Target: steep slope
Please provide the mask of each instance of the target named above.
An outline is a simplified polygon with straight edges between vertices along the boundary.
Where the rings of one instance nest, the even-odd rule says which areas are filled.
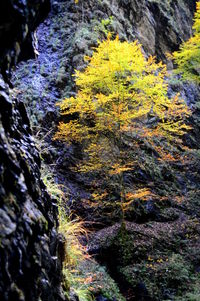
[[[22,100],[26,105],[31,122],[35,133],[39,138],[43,156],[50,165],[56,162],[57,170],[59,169],[58,177],[60,181],[70,188],[72,196],[76,198],[84,194],[81,188],[81,183],[77,186],[73,175],[69,173],[69,165],[74,163],[74,154],[80,154],[76,150],[61,147],[51,141],[59,117],[58,108],[55,107],[55,103],[61,99],[74,93],[75,90],[73,77],[74,69],[83,69],[85,65],[84,56],[92,54],[92,47],[97,45],[97,40],[105,38],[109,31],[119,35],[120,39],[126,39],[133,40],[138,39],[143,45],[147,55],[152,54],[157,56],[159,61],[162,58],[166,60],[165,52],[177,49],[181,41],[187,39],[191,33],[193,14],[195,10],[195,0],[189,1],[123,1],[79,1],[77,5],[73,0],[61,0],[57,1],[52,1],[52,8],[48,18],[40,25],[35,34],[38,55],[37,60],[30,60],[19,65],[13,76],[13,81],[17,98]]]
[[[57,211],[55,201],[50,199],[40,178],[40,159],[34,143],[24,103],[14,98],[12,91],[0,76],[0,199],[0,299],[12,301],[25,300],[50,300],[55,301],[64,300],[61,287],[62,249],[62,242],[57,233]],[[29,1],[9,1],[1,1],[0,7],[1,23],[1,39],[0,60],[2,73],[7,80],[10,67],[16,64],[19,54],[23,60],[23,52],[19,51],[23,44],[29,45],[29,49],[33,51],[30,40],[31,32],[48,13],[49,1]],[[29,53],[25,48],[26,58]]]
[[[87,189],[90,184],[90,180],[71,173],[69,167],[74,165],[80,156],[80,149],[76,146],[69,148],[63,144],[52,142],[51,138],[54,134],[59,117],[59,113],[55,107],[55,102],[65,97],[74,94],[75,90],[73,76],[74,69],[83,69],[85,65],[84,56],[92,54],[92,47],[97,44],[97,40],[105,38],[109,31],[119,35],[120,39],[132,40],[137,39],[143,44],[143,48],[146,55],[152,54],[157,56],[158,60],[163,59],[171,67],[166,58],[166,51],[173,51],[179,47],[181,41],[186,40],[192,33],[192,21],[196,0],[191,0],[160,1],[156,0],[112,1],[79,0],[77,4],[73,1],[52,1],[52,9],[48,18],[38,28],[35,35],[35,39],[38,55],[37,60],[31,60],[21,63],[13,74],[14,92],[17,98],[26,104],[34,133],[38,140],[43,160],[53,171],[57,181],[65,186],[69,196],[69,205],[87,220],[95,222],[96,227],[105,228],[91,235],[89,247],[92,254],[98,254],[99,260],[108,266],[115,279],[120,282],[127,300],[189,300],[184,298],[186,288],[195,292],[191,298],[199,298],[198,285],[199,255],[196,251],[199,247],[199,166],[197,161],[186,162],[184,166],[180,164],[168,165],[160,167],[153,162],[153,158],[151,154],[147,157],[149,169],[147,173],[138,168],[134,178],[135,182],[149,184],[160,189],[160,196],[170,195],[166,202],[157,199],[147,203],[138,202],[127,215],[128,222],[128,233],[121,233],[119,224],[114,225],[118,217],[106,217],[101,215],[102,211],[95,213],[85,201],[89,196]],[[190,106],[196,110],[192,121],[195,125],[192,135],[186,137],[187,144],[198,149],[199,117],[198,103],[199,95],[199,88],[194,85],[182,84],[175,78],[171,78],[169,94],[180,92]],[[184,195],[186,200],[182,202],[174,197]],[[109,224],[114,226],[106,228]]]
[[[52,1],[52,7],[50,15],[39,27],[35,34],[35,39],[37,50],[39,54],[37,60],[31,60],[26,63],[22,63],[16,71],[14,78],[14,83],[18,90],[19,97],[22,92],[27,105],[33,125],[37,125],[37,121],[44,122],[45,115],[52,114],[55,112],[55,102],[61,98],[65,97],[74,91],[74,84],[72,75],[75,69],[81,69],[85,67],[84,56],[92,54],[92,47],[97,45],[97,40],[105,37],[109,31],[119,35],[120,39],[124,39],[133,40],[138,39],[142,44],[147,55],[156,55],[158,60],[162,59],[166,62],[166,52],[175,51],[182,41],[187,39],[191,34],[192,21],[195,8],[196,0],[186,1],[160,1],[156,0],[128,1],[96,1],[92,0],[88,1],[79,1],[77,5],[73,0],[60,0],[58,1]]]

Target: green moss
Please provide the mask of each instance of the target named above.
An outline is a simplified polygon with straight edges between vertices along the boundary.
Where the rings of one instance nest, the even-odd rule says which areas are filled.
[[[133,287],[137,285],[138,282],[143,282],[147,288],[151,296],[157,300],[191,300],[189,299],[179,299],[186,291],[191,291],[191,297],[193,294],[192,290],[197,281],[199,284],[199,276],[194,272],[193,268],[190,263],[185,260],[182,255],[178,254],[173,254],[169,257],[165,256],[161,257],[153,256],[149,256],[147,261],[137,264],[130,266],[125,267],[120,270],[122,274],[126,279]],[[197,295],[195,291],[194,296]]]
[[[119,301],[125,301],[125,299],[121,294],[117,285],[113,279],[111,278],[107,272],[105,267],[100,265],[96,262],[93,260],[86,260],[81,263],[79,267],[79,277],[85,278],[87,279],[91,279],[91,283],[89,283],[90,289],[94,295],[98,295],[100,294],[107,298],[111,300],[115,299]]]
[[[124,266],[128,264],[132,258],[133,256],[134,250],[133,239],[132,235],[130,235],[126,229],[126,228],[122,225],[117,236],[116,236],[111,244],[111,248],[110,253],[115,255],[116,260],[119,266]]]
[[[25,299],[25,297],[23,291],[14,283],[12,283],[11,288],[13,297],[17,300],[22,301],[26,300]]]

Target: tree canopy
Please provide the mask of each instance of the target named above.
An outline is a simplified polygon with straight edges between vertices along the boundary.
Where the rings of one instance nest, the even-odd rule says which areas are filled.
[[[183,79],[197,81],[195,82],[200,83],[200,3],[198,0],[197,5],[197,10],[195,14],[194,23],[193,27],[194,33],[192,37],[181,45],[180,50],[173,53],[174,60],[177,65],[176,73],[181,73],[183,77]]]
[[[67,116],[69,122],[60,122],[55,138],[69,143],[78,142],[83,145],[84,153],[84,159],[78,167],[81,172],[101,174],[107,182],[111,181],[112,187],[118,194],[124,208],[135,196],[146,197],[150,192],[145,188],[139,191],[134,191],[133,186],[124,184],[124,175],[133,169],[138,158],[135,152],[141,145],[141,140],[145,140],[152,144],[154,138],[160,139],[160,144],[157,148],[158,152],[166,157],[162,140],[172,141],[183,134],[188,128],[184,120],[189,114],[189,110],[183,101],[177,96],[171,99],[167,96],[167,85],[165,80],[166,72],[166,66],[161,63],[157,63],[153,57],[146,59],[138,42],[121,42],[117,36],[113,41],[110,36],[102,42],[94,50],[93,56],[85,58],[88,63],[85,71],[75,71],[75,80],[77,88],[77,93],[75,97],[66,98],[58,104],[61,110],[61,114]],[[108,198],[108,192],[93,193],[94,198]]]

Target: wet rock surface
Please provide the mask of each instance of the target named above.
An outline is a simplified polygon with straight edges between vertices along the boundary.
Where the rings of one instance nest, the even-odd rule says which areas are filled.
[[[47,15],[50,9],[50,4],[49,0],[24,1],[20,0],[15,1],[11,0],[2,0],[0,4],[0,29],[1,27],[0,34],[1,43],[0,50],[0,61],[1,71],[6,79],[7,78],[11,67],[16,64],[19,58],[23,59],[27,59],[34,56],[34,50],[32,45],[33,37],[33,32],[40,23]]]
[[[10,301],[27,300],[32,301],[45,300],[58,301],[64,299],[61,287],[62,253],[62,241],[57,232],[57,207],[55,201],[50,198],[43,183],[40,178],[40,158],[33,139],[27,114],[23,102],[15,98],[12,91],[0,74],[0,191],[0,300]],[[17,62],[19,55],[24,59],[23,48],[28,45],[30,51],[26,49],[25,54],[29,56],[34,51],[30,40],[31,32],[48,13],[49,1],[7,1],[1,1],[0,8],[1,22],[0,27],[1,46],[0,51],[0,62],[2,75],[8,80],[9,69]]]
[[[92,54],[92,47],[97,45],[97,39],[105,38],[109,31],[119,35],[121,39],[133,40],[138,39],[147,55],[152,54],[166,61],[166,52],[176,50],[182,41],[187,39],[192,33],[192,21],[196,0],[166,1],[151,0],[145,1],[114,1],[79,1],[77,6],[73,1],[58,0],[52,2],[52,9],[48,18],[38,28],[36,34],[38,56],[36,60],[21,63],[12,78],[15,88],[13,92],[19,102],[26,105],[33,129],[41,147],[41,153],[45,162],[57,166],[54,170],[56,181],[64,185],[69,195],[68,205],[84,218],[91,228],[95,228],[94,236],[89,236],[89,253],[96,255],[100,262],[107,265],[112,276],[121,286],[121,290],[128,300],[183,300],[185,289],[195,291],[198,284],[199,253],[195,250],[199,249],[199,221],[200,203],[199,174],[200,166],[196,161],[177,166],[158,166],[153,163],[153,158],[151,154],[147,157],[150,168],[147,173],[139,167],[134,176],[133,180],[134,184],[149,184],[152,189],[151,182],[163,193],[171,196],[169,200],[153,199],[148,202],[135,202],[126,215],[127,223],[127,231],[121,235],[118,210],[114,215],[107,215],[101,208],[92,210],[86,201],[89,197],[87,190],[90,184],[90,179],[81,178],[70,171],[70,167],[75,165],[80,156],[79,146],[68,147],[52,140],[59,117],[55,104],[59,99],[75,94],[75,89],[72,75],[75,69],[83,69],[85,65],[84,56]],[[187,145],[198,148],[199,130],[199,88],[190,84],[182,84],[177,79],[170,83],[169,95],[173,95],[181,91],[182,96],[194,111],[191,123],[195,125],[192,136],[185,138]],[[3,232],[12,234],[15,224],[11,217],[0,212],[0,217],[8,226]],[[182,292],[181,299],[176,299],[176,286]],[[184,193],[185,199],[174,199]],[[105,300],[104,296],[99,296],[100,300]],[[192,297],[196,298],[195,292]]]
[[[31,134],[30,127],[24,104],[12,98],[5,83],[1,80],[0,83],[0,99],[1,103],[0,116],[0,197],[1,201],[0,206],[0,242],[0,299],[3,300],[42,300],[64,300],[61,291],[61,267],[62,243],[56,231],[57,225],[57,208],[53,199],[52,201],[47,193],[44,185],[40,179],[40,159]]]

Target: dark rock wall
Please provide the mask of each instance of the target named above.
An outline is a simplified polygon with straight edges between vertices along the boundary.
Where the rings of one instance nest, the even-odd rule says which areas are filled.
[[[63,146],[52,144],[51,138],[56,129],[56,124],[58,121],[59,115],[58,108],[54,105],[59,100],[74,93],[75,89],[73,76],[74,70],[84,68],[85,64],[84,59],[84,55],[91,55],[92,49],[97,43],[97,39],[102,39],[106,37],[106,32],[110,31],[119,35],[121,39],[127,39],[131,41],[137,39],[141,42],[147,55],[151,54],[157,55],[158,59],[165,59],[165,52],[177,49],[181,42],[189,37],[192,32],[192,21],[195,8],[195,0],[168,1],[150,0],[146,1],[142,0],[106,0],[102,1],[90,0],[80,0],[76,5],[74,0],[52,0],[52,9],[47,19],[37,28],[36,35],[38,42],[38,55],[37,60],[30,60],[20,63],[12,79],[16,89],[17,98],[24,102],[27,108],[30,119],[36,133],[40,132],[41,136],[45,136],[46,143],[45,150],[48,150],[48,154],[44,154],[48,163],[56,163],[56,167],[58,180],[69,188],[72,195],[72,199],[79,199],[80,194],[84,194],[81,190],[81,186],[73,176],[70,176],[69,165],[75,163],[74,151]],[[108,20],[112,16],[112,20],[108,26],[103,26],[103,20]],[[61,170],[61,176],[58,175]]]
[[[191,33],[192,20],[195,7],[195,0],[176,0],[172,1],[164,0],[122,0],[102,1],[92,0],[86,1],[80,0],[77,6],[73,0],[52,0],[52,10],[50,15],[39,28],[35,37],[39,44],[36,50],[40,53],[37,60],[30,60],[20,65],[14,77],[15,91],[10,91],[2,79],[0,85],[0,242],[0,300],[55,301],[63,300],[62,292],[60,287],[61,279],[61,255],[62,247],[56,231],[56,206],[46,193],[40,178],[40,160],[32,138],[29,122],[24,106],[26,102],[31,118],[36,115],[35,119],[39,126],[46,127],[48,131],[55,127],[55,103],[59,98],[73,93],[74,86],[72,76],[74,68],[84,68],[83,58],[85,54],[91,54],[91,47],[96,45],[97,39],[105,37],[105,29],[119,34],[120,38],[131,40],[138,39],[143,45],[147,55],[151,54],[156,55],[160,59],[166,59],[165,52],[177,49],[181,41],[187,39]],[[0,7],[0,36],[1,40],[0,55],[0,68],[3,76],[7,81],[11,67],[19,60],[23,60],[35,56],[32,44],[33,37],[32,33],[36,27],[47,14],[49,7],[49,0],[1,0]],[[114,18],[107,28],[102,28],[102,20],[112,16]],[[57,160],[63,165],[63,152]],[[76,191],[80,195],[80,186]],[[68,182],[68,186],[73,184]]]
[[[36,36],[38,43],[38,55],[37,60],[31,60],[21,63],[15,73],[13,79],[15,87],[19,90],[24,92],[17,95],[24,100],[27,106],[31,120],[35,126],[39,122],[45,125],[44,119],[46,115],[52,115],[55,120],[55,102],[73,93],[75,89],[73,76],[74,70],[84,68],[85,64],[84,59],[84,55],[91,55],[93,47],[97,45],[97,40],[105,38],[108,31],[118,34],[121,39],[126,39],[131,41],[138,39],[143,46],[146,55],[156,55],[158,60],[162,59],[166,62],[166,52],[170,52],[178,48],[181,42],[189,37],[192,32],[192,23],[196,0],[167,1],[149,0],[108,0],[101,1],[91,0],[86,1],[80,0],[76,5],[74,0],[52,0],[52,7],[51,12],[48,17],[38,28],[36,32]],[[111,22],[107,26],[103,26],[103,20],[109,20],[110,16],[112,18]]]
[[[40,159],[33,140],[29,122],[23,102],[14,98],[12,90],[4,81],[0,74],[0,301],[7,301],[55,301],[64,300],[61,287],[62,249],[62,243],[57,232],[57,208],[55,203],[48,195],[44,185],[40,179]],[[29,38],[31,32],[48,12],[49,2],[45,0],[31,1],[12,1],[5,0],[0,3],[0,35],[1,39],[0,58],[1,70],[5,78],[8,74],[9,68],[15,64],[19,55],[24,53],[19,50],[26,44],[30,46],[25,55],[30,55],[29,50],[33,51]]]
[[[55,203],[50,198],[45,190],[44,184],[41,182],[39,169],[40,165],[40,159],[32,138],[29,123],[23,103],[11,98],[5,85],[1,80],[0,85],[0,187],[0,270],[0,300],[11,300],[15,301],[20,300],[50,300],[55,301],[62,300],[60,287],[61,281],[61,254],[62,246],[57,234],[56,229],[57,212]]]
[[[49,0],[35,0],[33,1],[29,0],[25,1],[21,0],[1,0],[0,5],[0,42],[1,40],[0,49],[0,63],[1,71],[6,78],[11,67],[16,64],[19,58],[25,59],[29,58],[34,55],[32,44],[32,32],[47,15],[50,9],[50,4]]]

